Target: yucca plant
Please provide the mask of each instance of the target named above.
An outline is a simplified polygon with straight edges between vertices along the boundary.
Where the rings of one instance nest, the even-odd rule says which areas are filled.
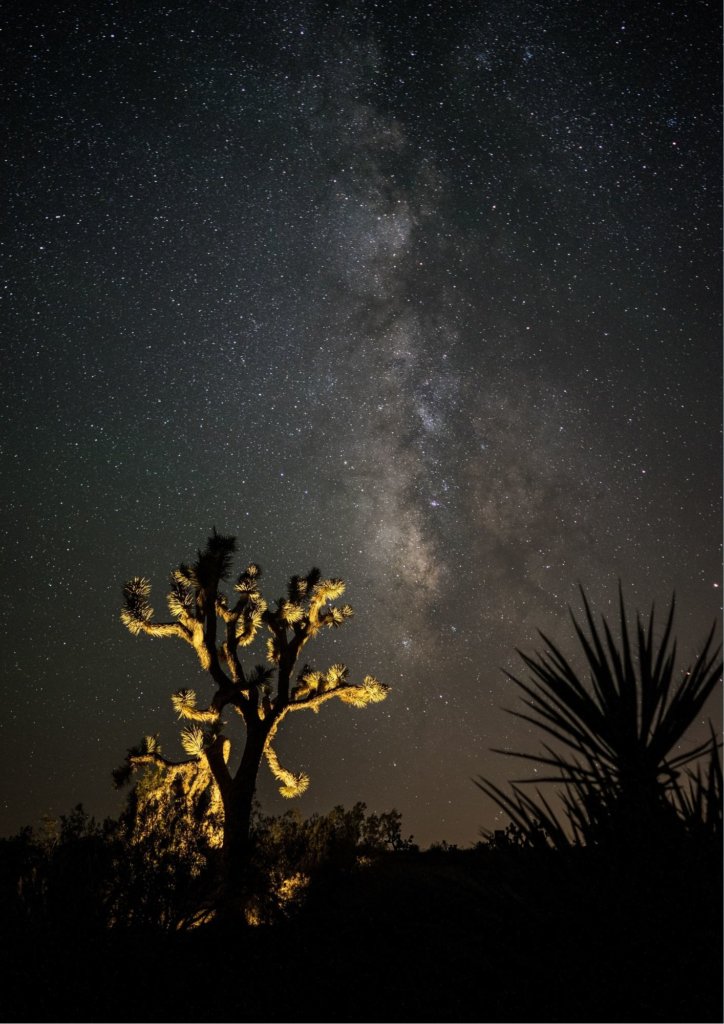
[[[720,751],[721,744],[710,723],[711,737],[709,743],[706,763],[698,763],[692,768],[687,768],[684,780],[680,777],[676,779],[672,787],[672,798],[681,819],[688,831],[694,834],[716,839],[721,842],[724,821],[723,806],[724,789]]]
[[[716,775],[691,775],[689,789],[682,788],[681,771],[717,746],[714,738],[680,753],[675,751],[720,680],[722,666],[713,626],[692,668],[676,673],[676,643],[672,637],[675,603],[672,599],[659,642],[654,637],[655,618],[653,605],[646,625],[637,612],[635,633],[632,637],[622,593],[619,589],[619,640],[604,617],[598,627],[585,594],[581,589],[586,629],[571,612],[571,619],[588,668],[584,678],[545,633],[540,634],[547,649],[531,656],[518,651],[530,673],[527,681],[506,673],[522,693],[526,710],[510,712],[542,730],[556,745],[545,745],[543,754],[497,751],[543,764],[548,774],[516,782],[556,783],[564,787],[561,796],[567,826],[540,794],[534,799],[515,785],[509,795],[482,777],[476,784],[505,811],[533,843],[541,838],[554,847],[568,841],[592,843],[612,834],[653,841],[677,816],[688,817],[704,806],[710,807],[716,796]]]

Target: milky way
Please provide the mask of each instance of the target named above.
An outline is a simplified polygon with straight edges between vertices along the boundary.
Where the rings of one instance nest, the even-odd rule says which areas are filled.
[[[158,608],[169,569],[195,552],[213,526],[238,536],[242,559],[259,561],[275,597],[289,575],[315,565],[346,580],[356,619],[318,645],[319,664],[344,658],[354,676],[373,673],[394,687],[384,706],[297,718],[277,741],[281,758],[313,779],[298,807],[305,814],[364,799],[374,810],[397,806],[417,839],[471,842],[495,814],[469,780],[482,771],[501,781],[511,769],[488,748],[537,744],[524,725],[502,711],[514,701],[501,669],[518,667],[514,648],[535,646],[538,627],[570,645],[567,605],[580,610],[579,582],[602,613],[615,608],[619,578],[632,608],[664,603],[676,589],[681,657],[689,660],[721,607],[720,114],[718,9],[712,4],[485,3],[191,3],[180,5],[23,5],[5,16],[6,195],[2,455],[5,600],[3,606],[2,828],[6,832],[82,801],[97,815],[118,811],[109,773],[142,734],[159,731],[172,752],[176,731],[168,695],[181,685],[205,686],[181,649],[127,635],[118,621],[121,583],[137,573],[153,579]],[[265,810],[283,810],[270,779],[258,789]]]

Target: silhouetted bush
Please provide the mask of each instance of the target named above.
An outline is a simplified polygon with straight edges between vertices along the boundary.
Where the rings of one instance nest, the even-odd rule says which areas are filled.
[[[584,656],[585,674],[574,667],[551,640],[541,633],[546,649],[532,656],[519,652],[530,673],[527,681],[507,674],[522,694],[524,710],[510,712],[540,729],[549,741],[541,755],[498,751],[540,764],[544,772],[524,783],[557,784],[563,807],[562,819],[539,789],[534,797],[515,784],[507,792],[481,776],[476,784],[506,812],[528,844],[564,848],[571,843],[585,845],[626,846],[630,855],[645,855],[664,844],[681,842],[686,833],[722,842],[722,786],[716,736],[679,754],[676,750],[721,679],[721,648],[713,646],[714,626],[693,666],[675,673],[676,644],[672,638],[674,605],[672,601],[659,643],[654,640],[654,608],[646,625],[637,613],[635,636],[631,636],[623,598],[620,592],[619,641],[604,617],[599,629],[582,590],[587,631],[570,615]],[[708,769],[688,767],[707,755]]]

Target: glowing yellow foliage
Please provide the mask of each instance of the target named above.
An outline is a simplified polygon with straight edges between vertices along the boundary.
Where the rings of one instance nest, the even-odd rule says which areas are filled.
[[[300,621],[304,616],[304,610],[301,605],[283,600],[279,609],[280,616],[285,623],[291,625]]]
[[[290,799],[302,795],[308,788],[310,781],[309,777],[304,773],[296,775],[288,771],[281,766],[275,752],[268,742],[264,752],[270,769],[275,778],[283,784],[278,788],[281,795]]]
[[[189,713],[195,710],[196,706],[196,695],[195,691],[187,689],[182,689],[172,694],[171,699],[173,706],[179,717],[188,717]]]
[[[200,757],[204,749],[204,734],[202,729],[198,727],[189,727],[182,730],[181,735],[181,741],[183,748],[187,754],[192,757]]]
[[[344,681],[348,673],[347,667],[343,663],[338,663],[333,665],[327,670],[326,677],[327,688],[330,689],[340,685],[340,683]]]
[[[288,904],[298,899],[299,897],[309,885],[310,881],[310,876],[300,872],[294,874],[283,879],[278,888],[277,893],[278,899],[282,905]]]
[[[363,708],[371,704],[383,701],[388,695],[389,687],[371,676],[367,676],[361,685],[340,690],[339,697],[343,702],[355,707]]]
[[[345,585],[343,580],[339,579],[327,579],[319,582],[314,588],[312,594],[312,599],[317,602],[332,601],[340,597],[345,592]]]
[[[153,610],[149,607],[146,612],[144,618],[137,613],[133,613],[126,609],[122,610],[120,615],[121,621],[133,635],[138,635],[144,630],[144,626],[153,614]]]
[[[248,646],[254,639],[256,634],[262,623],[263,608],[256,606],[250,611],[248,611],[241,615],[237,621],[235,632],[236,638],[240,646]]]

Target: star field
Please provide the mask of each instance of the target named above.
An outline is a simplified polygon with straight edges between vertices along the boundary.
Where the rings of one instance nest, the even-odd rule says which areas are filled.
[[[81,801],[97,815],[118,812],[109,774],[140,735],[159,731],[170,753],[178,732],[168,697],[180,686],[206,687],[185,648],[128,635],[118,620],[121,583],[137,573],[152,578],[154,607],[161,611],[168,571],[202,545],[212,526],[238,537],[241,558],[264,566],[267,597],[279,595],[288,576],[314,566],[345,579],[356,619],[311,651],[320,666],[344,659],[355,678],[371,672],[394,687],[385,704],[362,711],[336,706],[285,724],[277,744],[283,762],[312,776],[310,790],[296,805],[303,814],[364,799],[372,810],[397,807],[418,841],[472,842],[494,814],[469,778],[516,774],[488,748],[537,744],[524,725],[502,711],[513,699],[501,669],[518,670],[514,647],[531,649],[541,628],[572,650],[567,605],[580,609],[579,582],[602,613],[615,608],[619,578],[632,611],[677,595],[680,659],[686,664],[721,610],[720,94],[718,9],[708,2],[629,4],[442,3],[220,2],[125,6],[104,4],[17,5],[4,20],[5,224],[3,234],[2,543],[4,547],[2,773],[1,828],[5,832]],[[286,809],[263,768],[258,792],[266,811]]]

